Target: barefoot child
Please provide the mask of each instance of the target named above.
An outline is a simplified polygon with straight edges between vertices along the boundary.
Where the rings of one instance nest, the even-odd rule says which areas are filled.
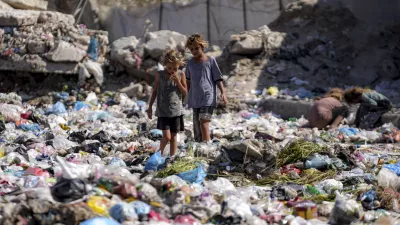
[[[155,114],[158,118],[157,123],[157,129],[162,130],[163,136],[160,145],[161,154],[163,154],[166,146],[170,141],[170,156],[176,155],[177,147],[177,133],[184,130],[183,107],[182,99],[187,93],[186,79],[184,73],[178,69],[180,65],[181,67],[184,63],[179,54],[172,49],[165,54],[164,61],[165,70],[161,71],[156,75],[154,89],[150,99],[149,108],[147,112],[149,118],[152,118],[152,106],[157,97],[157,109]]]
[[[313,128],[315,127],[319,129],[325,129],[329,125],[331,129],[336,128],[340,124],[342,120],[348,116],[350,110],[346,106],[342,106],[341,102],[343,98],[343,90],[339,88],[333,88],[322,98],[317,100],[314,104],[308,115],[309,125]]]
[[[217,85],[220,92],[220,98],[226,105],[227,99],[222,80],[222,75],[214,57],[208,57],[204,54],[204,50],[209,44],[198,34],[194,34],[189,37],[186,43],[186,48],[188,48],[194,57],[188,61],[186,67],[186,78],[188,81],[188,88],[189,92],[188,97],[188,104],[189,108],[193,108],[194,137],[196,142],[211,142],[210,137],[209,124],[211,120],[213,112],[216,106],[217,92]]]
[[[389,99],[383,95],[375,91],[369,89],[365,89],[358,87],[347,89],[344,96],[346,101],[351,104],[355,104],[360,103],[360,105],[356,115],[355,125],[360,128],[365,129],[369,129],[381,126],[382,125],[381,116],[385,113],[391,110],[392,105]]]

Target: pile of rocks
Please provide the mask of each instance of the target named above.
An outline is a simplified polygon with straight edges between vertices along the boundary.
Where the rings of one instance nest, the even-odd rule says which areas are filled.
[[[399,69],[398,58],[396,53],[400,46],[399,40],[400,34],[398,27],[380,27],[376,28],[368,27],[362,22],[355,18],[352,12],[339,1],[332,1],[302,0],[288,5],[279,18],[267,26],[262,27],[257,30],[247,31],[232,36],[232,40],[220,60],[223,70],[227,73],[248,77],[256,82],[251,87],[267,87],[273,85],[283,88],[297,88],[301,86],[311,90],[317,87],[328,87],[352,85],[368,86],[372,87],[379,86],[381,93],[386,86],[383,82],[396,83],[399,79]],[[399,100],[395,95],[384,93],[395,102]]]
[[[2,10],[0,13],[0,35],[1,39],[0,56],[0,70],[13,71],[20,71],[50,73],[77,74],[79,71],[79,63],[85,61],[89,52],[89,60],[100,63],[104,63],[106,54],[108,50],[108,35],[106,31],[89,30],[83,25],[75,25],[75,20],[73,16],[56,12],[27,10]],[[91,44],[91,51],[88,50]]]

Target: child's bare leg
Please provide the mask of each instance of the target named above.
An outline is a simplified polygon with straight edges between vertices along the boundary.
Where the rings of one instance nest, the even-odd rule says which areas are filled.
[[[332,123],[330,127],[332,128],[336,128],[342,121],[344,118],[344,117],[339,115],[339,116],[336,117]]]
[[[177,148],[177,133],[171,133],[170,146],[170,156],[174,156],[176,154]]]
[[[162,131],[163,135],[163,136],[160,142],[160,147],[161,153],[163,156],[164,150],[166,146],[170,141],[171,139],[171,135],[170,130],[164,130]]]
[[[201,133],[202,137],[202,141],[205,142],[209,142],[211,140],[210,135],[209,126],[210,122],[209,120],[201,119],[200,122]]]

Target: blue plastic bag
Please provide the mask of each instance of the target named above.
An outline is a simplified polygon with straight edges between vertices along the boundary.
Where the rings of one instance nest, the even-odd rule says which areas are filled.
[[[359,132],[357,129],[353,128],[341,128],[339,131],[339,133],[343,133],[350,137],[351,136],[357,135]]]
[[[74,109],[76,111],[78,111],[84,108],[89,108],[89,105],[83,102],[79,101],[78,100],[75,104]]]
[[[145,170],[148,171],[155,171],[159,170],[164,167],[165,163],[165,158],[161,155],[161,151],[157,151],[159,152],[154,153],[148,160],[145,165]]]
[[[93,218],[80,223],[80,225],[121,225],[121,224],[114,220],[108,218],[102,217],[96,217],[98,218]]]
[[[59,102],[58,102],[52,106],[52,107],[48,109],[46,113],[47,115],[52,114],[56,114],[56,115],[60,114],[64,114],[68,112],[67,111],[63,103]]]
[[[113,157],[109,163],[107,164],[111,166],[126,167],[126,163],[121,159],[117,157]]]
[[[132,221],[138,219],[135,208],[133,205],[126,203],[119,203],[110,208],[109,212],[111,217],[119,222]]]
[[[31,131],[36,132],[34,131],[39,131],[41,130],[39,125],[37,124],[22,124],[17,127],[17,128],[21,129],[25,131]]]
[[[88,57],[92,60],[96,62],[97,62],[98,58],[98,43],[95,37],[93,36],[91,36],[90,39],[90,41],[87,52],[88,53]]]
[[[393,172],[398,176],[400,176],[400,163],[396,163],[398,164],[391,164],[383,165],[383,168],[386,168],[392,171]]]
[[[69,95],[69,93],[65,92],[57,92],[59,93],[55,93],[55,97],[58,99],[64,99],[62,100],[68,99]]]
[[[140,215],[147,215],[149,214],[151,209],[150,205],[146,204],[145,202],[139,201],[134,201],[130,203],[135,209],[137,214]]]
[[[136,109],[142,111],[146,110],[146,107],[147,103],[143,101],[139,100],[137,100],[136,103],[138,108]]]
[[[193,170],[188,171],[184,172],[178,174],[179,177],[188,182],[191,183],[201,184],[204,180],[204,179],[207,175],[203,168],[204,167],[200,165],[199,167]]]
[[[89,121],[104,120],[111,117],[111,116],[108,112],[102,111],[97,111],[90,114],[88,119]]]
[[[152,129],[150,132],[151,136],[154,138],[161,138],[163,135],[161,130],[157,129]]]

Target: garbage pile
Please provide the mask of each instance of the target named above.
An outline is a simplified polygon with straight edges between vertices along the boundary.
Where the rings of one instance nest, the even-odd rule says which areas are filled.
[[[178,154],[166,162],[167,157],[158,151],[162,131],[154,129],[156,123],[145,116],[146,102],[133,101],[124,94],[108,92],[100,94],[90,93],[77,99],[70,98],[71,91],[52,93],[53,98],[51,102],[36,107],[21,101],[21,97],[13,93],[0,94],[0,195],[1,224],[70,224],[234,224],[398,224],[399,179],[400,169],[398,154],[399,131],[389,124],[375,130],[368,131],[342,126],[335,130],[325,131],[303,128],[307,122],[304,118],[283,120],[272,114],[265,114],[253,109],[218,115],[211,123],[212,144],[193,143],[191,127],[192,116],[189,110],[185,114],[186,125],[184,133],[178,135]]]
[[[249,94],[251,89],[258,89],[262,87],[276,86],[280,89],[296,90],[302,88],[317,94],[328,90],[321,90],[321,86],[325,88],[350,85],[369,86],[388,96],[394,102],[398,104],[399,100],[395,93],[398,89],[398,74],[397,57],[392,50],[399,48],[398,40],[400,32],[396,26],[391,27],[367,28],[363,22],[356,19],[352,12],[339,1],[300,0],[288,5],[278,18],[273,22],[256,30],[252,30],[232,35],[232,41],[227,46],[219,61],[222,69],[228,74],[235,75],[230,82],[237,83],[238,90],[246,90]]]
[[[73,16],[56,12],[44,11],[22,10],[2,10],[0,13],[0,36],[2,41],[0,50],[1,70],[49,73],[74,74],[79,74],[84,79],[93,76],[100,85],[103,81],[103,75],[102,64],[106,62],[106,54],[108,50],[108,35],[106,31],[90,30],[83,25],[75,25],[75,20]]]

